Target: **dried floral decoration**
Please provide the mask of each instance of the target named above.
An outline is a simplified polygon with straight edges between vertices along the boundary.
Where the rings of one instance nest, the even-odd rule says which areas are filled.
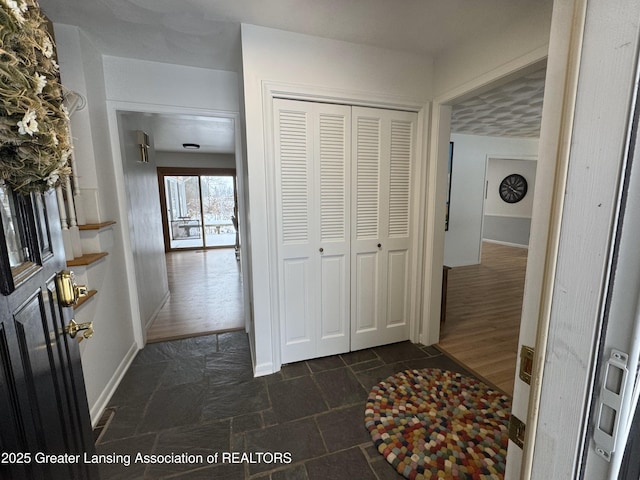
[[[45,191],[62,183],[71,172],[68,163],[71,152],[68,124],[68,113],[63,103],[63,94],[59,79],[59,67],[55,59],[53,42],[46,27],[47,22],[35,0],[0,0],[0,141],[0,179],[15,191],[24,194],[35,191]]]

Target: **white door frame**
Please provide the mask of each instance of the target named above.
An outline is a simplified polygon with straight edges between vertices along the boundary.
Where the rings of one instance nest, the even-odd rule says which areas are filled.
[[[524,452],[511,442],[508,452],[506,479],[530,478],[535,438],[540,388],[548,327],[549,312],[557,252],[557,238],[559,233],[575,97],[586,0],[555,0],[554,4],[549,47],[535,50],[435,99],[433,104],[431,138],[436,139],[430,146],[429,198],[427,202],[427,225],[438,225],[439,206],[444,204],[444,182],[438,181],[446,172],[445,146],[443,131],[450,131],[450,105],[489,89],[499,82],[505,83],[515,76],[520,76],[539,67],[548,55],[545,93],[537,169],[534,207],[523,304],[521,338],[536,338],[535,345],[542,345],[536,351],[531,389],[516,376],[512,412],[527,423]],[[426,270],[423,317],[425,324],[423,341],[428,344],[438,343],[439,331],[442,255],[444,240],[444,229],[431,228],[426,239]]]
[[[106,104],[110,139],[120,220],[122,224],[121,232],[126,262],[124,266],[127,278],[128,287],[130,291],[130,301],[132,324],[134,339],[139,349],[145,347],[147,335],[144,321],[141,317],[133,252],[131,246],[130,227],[128,217],[128,211],[129,207],[127,198],[119,132],[118,125],[118,112],[154,113],[165,114],[209,116],[232,118],[234,122],[235,148],[236,167],[238,186],[238,194],[239,222],[245,221],[245,200],[242,143],[240,116],[239,112],[221,111],[188,107],[176,107],[172,106],[121,101],[107,101]],[[248,290],[250,283],[249,278],[250,266],[246,249],[240,250],[243,280],[243,296],[245,315],[245,327],[248,331],[250,294]],[[241,244],[247,246],[246,235],[246,228],[240,228]]]
[[[531,434],[542,441],[537,442],[533,453],[531,478],[593,479],[607,478],[591,472],[586,477],[583,462],[590,426],[587,414],[594,395],[594,376],[604,314],[612,247],[619,204],[621,175],[629,142],[630,111],[635,100],[640,29],[638,22],[640,6],[635,0],[589,0],[585,10],[584,35],[572,50],[580,57],[580,72],[576,77],[577,93],[572,110],[576,117],[571,122],[571,143],[562,147],[569,159],[567,188],[563,194],[562,229],[557,237],[558,253],[554,269],[554,283],[549,286],[552,297],[545,295],[543,299],[549,299],[547,321],[544,338],[540,334],[539,343],[549,352],[533,368],[544,367],[544,377],[540,378],[536,423]],[[631,294],[634,287],[629,282]]]
[[[427,228],[425,235],[424,262],[424,272],[421,339],[422,343],[429,345],[438,343],[440,334],[440,317],[443,256],[444,258],[444,206],[446,201],[448,153],[450,138],[451,105],[493,88],[525,74],[537,70],[543,66],[547,56],[547,47],[542,47],[535,50],[435,98],[432,103],[428,169],[428,177],[425,191],[427,195],[423,202]]]
[[[622,172],[618,185],[620,193],[614,213],[614,229],[611,236],[612,242],[608,257],[609,262],[605,274],[605,286],[602,297],[599,339],[595,367],[590,414],[587,421],[595,434],[589,434],[585,442],[582,470],[585,478],[618,479],[626,443],[640,392],[640,387],[636,384],[640,355],[640,254],[637,240],[640,234],[640,145],[638,141],[639,125],[639,106],[637,98],[630,101],[634,108],[629,113],[628,146],[620,159]],[[600,418],[601,412],[615,410],[616,414]],[[617,383],[605,381],[608,377],[621,382],[618,396]],[[622,383],[622,373],[626,371],[626,382]],[[636,72],[636,81],[640,72]],[[615,421],[619,422],[616,430]]]

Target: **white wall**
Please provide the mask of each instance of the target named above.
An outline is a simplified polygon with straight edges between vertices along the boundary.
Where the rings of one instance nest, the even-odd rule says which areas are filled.
[[[514,21],[497,31],[486,31],[484,35],[473,40],[460,45],[455,45],[441,53],[435,60],[434,83],[434,98],[439,96],[487,75],[491,71],[498,70],[515,59],[527,56],[533,53],[533,58],[539,57],[536,51],[541,50],[546,51],[548,46],[553,2],[549,0],[545,0],[541,2],[531,2],[531,7],[518,21]]]
[[[166,300],[169,293],[162,223],[162,212],[160,204],[153,136],[149,133],[150,150],[147,163],[140,162],[140,151],[137,142],[137,130],[151,132],[151,119],[143,114],[122,112],[118,119],[119,135],[121,142],[122,162],[126,187],[130,243],[135,264],[135,273],[141,321],[145,326],[149,326]]]
[[[482,238],[487,240],[528,247],[533,205],[533,194],[535,187],[537,160],[531,160],[488,157],[486,173],[486,197],[484,209],[484,216]],[[502,200],[499,194],[499,187],[503,179],[510,174],[520,174],[525,178],[528,188],[525,197],[517,203],[508,203]]]
[[[231,72],[174,65],[104,55],[105,82],[107,91],[107,99],[140,104],[158,105],[217,110],[233,112],[238,112],[238,98],[237,73]]]
[[[88,51],[91,46],[90,42],[85,43],[86,37],[77,27],[59,24],[55,24],[55,30],[58,58],[61,69],[61,78],[64,86],[81,94],[86,98],[88,86],[85,70],[91,70],[89,63],[100,60],[100,55],[96,52],[92,56]],[[76,160],[77,174],[82,178],[84,187],[95,187],[97,180],[93,166],[95,162],[89,112],[90,108],[85,108],[75,112],[71,119],[71,127],[74,140],[74,156]],[[95,69],[99,75],[102,71],[102,65],[96,65]],[[104,88],[104,80],[98,83]],[[84,48],[82,48],[80,38],[83,39]],[[93,105],[97,99],[91,99]],[[87,53],[84,57],[83,50]]]
[[[197,168],[228,168],[232,169],[236,167],[235,155],[231,154],[217,154],[195,153],[167,152],[155,151],[155,161],[157,167],[174,167]]]
[[[248,25],[242,25],[242,38],[245,114],[246,121],[248,190],[250,194],[249,207],[251,214],[251,238],[254,314],[255,332],[251,333],[255,341],[255,369],[258,374],[267,374],[278,368],[279,345],[272,329],[274,293],[271,289],[275,267],[269,263],[275,241],[274,233],[269,227],[270,206],[272,202],[267,189],[269,170],[265,148],[268,143],[265,138],[265,117],[269,117],[270,100],[263,98],[264,82],[287,84],[282,89],[287,90],[287,86],[321,96],[367,100],[426,104],[431,95],[432,69],[431,59],[410,54]],[[262,110],[266,100],[267,111]]]
[[[253,311],[253,277],[251,259],[252,255],[250,239],[251,235],[251,217],[249,199],[251,194],[248,190],[248,168],[246,154],[247,148],[246,125],[245,112],[246,112],[244,92],[244,74],[243,65],[241,60],[238,78],[239,102],[240,106],[236,141],[236,170],[238,185],[245,185],[245,194],[238,196],[239,217],[242,221],[240,227],[240,260],[243,279],[244,297],[245,329],[249,333],[252,357],[255,361],[255,329],[253,323],[254,318]]]
[[[476,264],[480,262],[486,163],[488,157],[530,158],[537,156],[538,140],[534,139],[491,137],[461,134],[452,134],[450,140],[454,142],[450,208],[449,230],[445,234],[445,242],[444,263],[450,267]],[[532,191],[530,197],[534,197]]]
[[[130,310],[130,297],[125,268],[125,254],[122,241],[123,225],[117,206],[114,171],[110,166],[111,149],[108,136],[103,133],[108,131],[105,98],[105,89],[101,57],[83,33],[75,27],[56,24],[55,31],[63,82],[67,87],[79,92],[87,98],[87,107],[73,115],[71,120],[74,140],[74,153],[82,187],[95,188],[100,182],[100,192],[92,200],[97,201],[94,214],[101,216],[88,221],[116,220],[116,224],[112,230],[102,233],[101,249],[109,254],[106,258],[82,274],[89,280],[89,288],[97,289],[98,293],[83,309],[93,309],[95,333],[93,339],[81,343],[82,362],[88,399],[92,420],[96,421],[116,385],[119,375],[123,374],[134,342]]]

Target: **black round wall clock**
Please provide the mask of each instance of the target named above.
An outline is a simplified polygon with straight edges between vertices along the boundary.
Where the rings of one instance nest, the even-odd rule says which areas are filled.
[[[502,200],[508,203],[516,203],[523,199],[527,192],[528,185],[526,180],[521,174],[510,174],[503,179],[499,187],[499,194]]]

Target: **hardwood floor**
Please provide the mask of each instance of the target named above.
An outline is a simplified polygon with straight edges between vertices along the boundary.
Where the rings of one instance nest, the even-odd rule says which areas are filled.
[[[166,253],[170,297],[147,332],[149,342],[156,342],[240,329],[244,327],[244,318],[240,267],[235,258],[234,249],[194,250]]]
[[[482,249],[482,264],[452,268],[448,274],[446,321],[441,326],[441,338],[438,347],[479,375],[508,394],[513,395],[518,339],[519,332],[527,255],[527,249],[505,246],[484,241]]]

